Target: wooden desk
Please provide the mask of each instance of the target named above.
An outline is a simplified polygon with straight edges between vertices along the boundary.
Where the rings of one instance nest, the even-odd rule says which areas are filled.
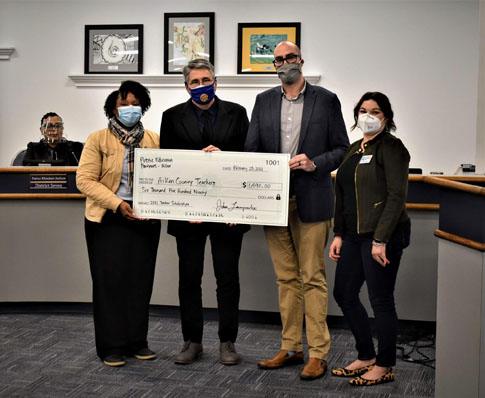
[[[25,190],[13,192],[6,179],[21,179],[25,187],[29,187],[30,173],[67,173],[69,188],[75,188],[75,168],[69,167],[46,168],[32,167],[16,167],[12,168],[0,168],[0,228],[0,250],[2,257],[0,264],[0,302],[37,301],[89,302],[91,298],[91,282],[84,233],[84,196],[76,191],[70,193],[31,193]],[[434,189],[438,194],[440,188],[423,181],[423,176],[410,176],[410,182],[417,184],[409,190],[423,195],[408,206],[412,222],[411,246],[405,251],[401,264],[396,289],[397,310],[400,319],[430,321],[436,321],[436,280],[438,257],[438,239],[432,234],[438,227],[438,201],[432,202],[433,197],[425,190]],[[247,310],[278,312],[278,300],[274,272],[262,228],[254,226],[244,239],[240,262],[241,299],[239,308]],[[177,285],[178,275],[176,245],[173,237],[167,236],[164,221],[159,248],[152,304],[178,306]],[[209,246],[207,250],[203,286],[204,306],[216,309],[215,284]],[[335,266],[325,253],[328,291],[332,292]],[[330,296],[328,315],[341,315],[340,309]],[[371,312],[366,297],[362,300]],[[477,181],[484,182],[484,178]]]

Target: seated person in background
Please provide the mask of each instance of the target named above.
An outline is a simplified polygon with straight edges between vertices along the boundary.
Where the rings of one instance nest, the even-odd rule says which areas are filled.
[[[27,147],[27,151],[24,157],[23,164],[25,166],[37,165],[40,163],[49,163],[53,165],[64,166],[77,166],[83,149],[83,144],[79,142],[69,141],[63,137],[64,128],[62,118],[55,113],[49,112],[42,117],[40,131],[43,138],[38,142],[30,142]]]

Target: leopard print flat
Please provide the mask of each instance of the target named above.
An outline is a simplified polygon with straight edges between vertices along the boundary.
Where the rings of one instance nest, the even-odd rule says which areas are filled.
[[[394,373],[392,368],[390,368],[384,375],[379,378],[375,380],[371,380],[365,379],[359,376],[356,377],[350,380],[349,381],[350,384],[356,386],[371,386],[385,383],[394,381]]]
[[[374,364],[366,366],[359,368],[358,368],[351,370],[344,368],[333,369],[332,372],[331,370],[332,375],[339,377],[352,377],[361,375],[371,370],[374,366]]]

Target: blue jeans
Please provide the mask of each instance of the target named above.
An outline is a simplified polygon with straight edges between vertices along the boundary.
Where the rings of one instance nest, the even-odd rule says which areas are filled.
[[[397,319],[394,298],[394,288],[399,265],[403,250],[409,243],[410,228],[407,222],[397,227],[386,247],[386,256],[390,262],[385,268],[376,262],[371,255],[372,245],[372,237],[360,237],[344,235],[340,256],[337,264],[334,288],[334,297],[344,314],[356,341],[356,348],[358,352],[358,360],[368,360],[376,357],[376,366],[389,367],[395,365],[396,357]],[[373,344],[371,327],[367,313],[359,298],[359,292],[365,280],[367,284],[370,302],[374,312],[376,337],[378,341],[378,352],[377,357]]]

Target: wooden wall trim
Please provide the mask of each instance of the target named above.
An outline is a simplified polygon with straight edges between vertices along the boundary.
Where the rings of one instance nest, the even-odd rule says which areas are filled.
[[[417,182],[425,182],[425,179],[429,178],[446,180],[466,182],[475,183],[485,183],[485,176],[477,175],[472,175],[468,176],[464,175],[429,175],[410,174],[408,177],[408,181]],[[332,172],[331,175],[332,179],[335,179],[336,172]]]
[[[445,232],[446,231],[439,230],[435,230],[434,235],[440,238],[459,244],[473,249],[476,250],[484,252],[485,250],[485,243],[483,243],[464,238],[460,236]]]
[[[51,194],[0,194],[0,200],[5,199],[84,199],[87,197],[83,194],[79,194],[75,193],[69,194],[49,193]]]
[[[27,166],[26,167],[20,166],[16,166],[14,167],[0,167],[0,173],[9,173],[30,174],[47,173],[51,174],[58,173],[74,173],[77,171],[77,167],[45,167],[31,166],[33,167]]]
[[[439,211],[440,207],[440,205],[439,204],[427,203],[406,203],[406,208],[410,210],[424,210]]]
[[[437,179],[456,181],[481,183],[485,182],[485,176],[481,176],[475,175],[471,176],[459,175],[418,175],[412,174],[408,176],[408,181],[418,181],[418,182],[422,181],[426,182],[426,179],[430,178]]]
[[[485,182],[485,176],[465,176],[461,175],[463,176],[443,176],[438,178],[448,179],[447,180],[466,182]]]
[[[480,186],[472,185],[460,182],[444,179],[440,177],[436,177],[424,176],[423,181],[430,184],[441,186],[447,188],[485,196],[485,188]]]

